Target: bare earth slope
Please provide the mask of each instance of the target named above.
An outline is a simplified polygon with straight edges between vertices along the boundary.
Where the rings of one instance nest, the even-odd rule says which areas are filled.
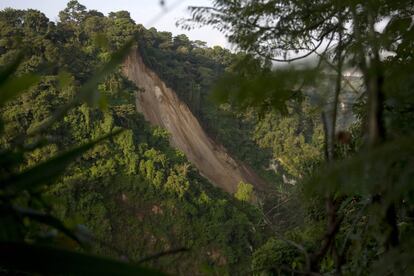
[[[144,89],[144,92],[137,92],[136,97],[137,108],[151,124],[160,126],[168,130],[170,134],[170,143],[175,147],[184,152],[188,159],[197,167],[201,174],[217,186],[228,192],[233,193],[237,190],[237,186],[240,181],[248,182],[254,185],[256,190],[263,190],[266,184],[248,167],[230,156],[224,147],[211,139],[205,132],[200,125],[197,119],[188,108],[186,104],[181,101],[173,90],[167,87],[165,83],[150,69],[145,65],[137,50],[133,50],[124,63],[123,71],[125,75],[139,87]]]

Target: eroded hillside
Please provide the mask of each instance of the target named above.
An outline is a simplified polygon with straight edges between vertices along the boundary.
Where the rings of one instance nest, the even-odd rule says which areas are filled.
[[[228,192],[233,193],[237,190],[237,186],[240,181],[247,182],[253,184],[256,190],[263,190],[265,185],[264,181],[252,170],[248,166],[233,158],[224,147],[211,139],[203,129],[197,119],[192,113],[186,104],[181,101],[177,96],[175,92],[171,89],[159,78],[157,74],[145,65],[137,50],[135,48],[125,61],[123,70],[124,74],[143,90],[137,92],[136,97],[137,108],[151,124],[160,126],[168,130],[171,135],[169,140],[173,146],[184,152],[188,159],[197,167],[201,174],[211,181],[212,183]]]

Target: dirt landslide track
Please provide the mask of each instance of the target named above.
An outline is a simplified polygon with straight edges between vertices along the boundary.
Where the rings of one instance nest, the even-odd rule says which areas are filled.
[[[215,185],[230,193],[234,193],[237,189],[237,185],[241,181],[252,183],[257,191],[262,191],[265,187],[265,182],[251,169],[243,163],[232,158],[223,146],[215,142],[208,136],[199,123],[186,104],[181,101],[173,90],[167,87],[165,83],[159,78],[157,74],[147,67],[144,63],[137,50],[135,48],[127,58],[124,63],[123,71],[125,75],[139,87],[144,91],[138,91],[136,95],[136,104],[137,108],[151,124],[160,126],[168,130],[171,135],[170,140],[171,145],[184,152],[190,162],[195,165],[202,175]]]

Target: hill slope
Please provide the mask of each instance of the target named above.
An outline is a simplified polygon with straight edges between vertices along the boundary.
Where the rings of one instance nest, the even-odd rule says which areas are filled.
[[[205,132],[196,118],[185,103],[181,101],[173,90],[168,87],[154,72],[145,65],[137,50],[134,49],[124,63],[123,73],[139,87],[144,90],[136,93],[136,102],[138,111],[144,114],[145,118],[151,123],[162,127],[168,130],[171,135],[169,140],[173,146],[184,152],[187,157],[199,170],[205,177],[217,186],[228,192],[232,193],[236,192],[238,183],[241,181],[253,184],[257,190],[263,190],[265,186],[264,181],[252,170],[244,164],[230,156],[226,149],[221,145],[211,139]]]

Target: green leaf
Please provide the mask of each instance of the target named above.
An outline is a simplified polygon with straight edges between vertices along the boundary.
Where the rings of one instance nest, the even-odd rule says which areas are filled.
[[[72,75],[69,73],[65,71],[60,71],[57,77],[59,82],[59,88],[62,89],[63,89],[69,86],[72,82]]]
[[[23,53],[20,52],[14,60],[14,61],[9,64],[0,70],[0,86],[2,86],[8,79],[12,74],[14,74],[20,64],[23,59]]]
[[[31,74],[29,74],[22,76],[18,77],[10,78],[3,83],[4,84],[0,86],[0,107],[4,105],[7,102],[11,100],[16,97],[36,83],[39,82],[40,78],[39,76]]]
[[[23,53],[19,53],[13,62],[12,62],[0,70],[0,107],[4,105],[7,102],[11,100],[39,81],[40,77],[36,75],[32,74],[27,74],[22,76],[16,77],[11,77],[16,71],[23,59]]]
[[[1,185],[3,189],[7,188],[7,193],[12,194],[24,190],[32,190],[47,183],[50,183],[64,172],[65,168],[75,159],[98,143],[116,135],[124,130],[120,129],[113,132],[88,143],[77,147],[73,149],[52,158],[38,165],[28,169],[18,174],[13,175],[3,181]]]
[[[130,51],[135,42],[135,39],[132,39],[129,41],[111,56],[111,58],[108,63],[107,63],[93,76],[84,84],[80,90],[78,95],[80,100],[86,100],[86,101],[90,100],[93,95],[89,92],[96,90],[98,84],[104,80],[107,75],[114,71],[120,63],[122,63]]]
[[[239,72],[225,74],[217,83],[213,90],[212,97],[213,101],[220,103],[230,103],[237,107],[244,109],[252,107],[257,108],[261,112],[271,109],[278,110],[284,115],[287,111],[286,103],[290,100],[300,97],[302,88],[313,84],[316,79],[316,71],[309,69],[300,69],[288,68],[278,69],[273,71],[264,69],[259,69],[255,72],[248,72],[238,67]]]
[[[99,275],[164,275],[159,272],[148,269],[142,268],[138,266],[114,260],[61,249],[37,245],[31,245],[23,243],[0,243],[0,265],[3,269],[14,270],[32,273],[48,274]]]
[[[19,207],[18,206],[14,206],[12,210],[16,212],[22,217],[26,217],[30,219],[38,222],[52,227],[60,231],[75,241],[80,245],[82,245],[81,242],[75,234],[69,229],[58,219],[50,215],[32,209]]]

